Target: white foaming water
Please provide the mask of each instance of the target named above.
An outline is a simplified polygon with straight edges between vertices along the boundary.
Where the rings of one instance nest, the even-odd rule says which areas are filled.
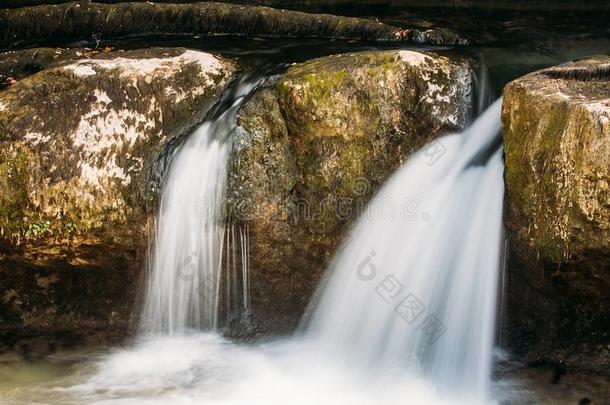
[[[213,123],[205,126],[185,144],[172,168],[164,193],[159,222],[156,258],[151,277],[145,318],[151,326],[134,346],[110,353],[64,380],[24,392],[11,393],[11,403],[114,404],[279,404],[371,405],[376,404],[441,405],[487,403],[491,362],[503,192],[502,161],[498,141],[500,101],[498,101],[463,134],[447,136],[429,144],[396,173],[373,200],[329,270],[303,337],[255,346],[237,345],[210,333],[194,332],[188,328],[213,327],[217,317],[220,260],[236,256],[222,251],[222,245],[247,244],[247,235],[220,230],[217,223],[225,173],[227,149],[221,138],[211,136]],[[203,220],[194,213],[192,201],[202,195],[213,195],[212,214],[197,228],[192,225]],[[197,259],[183,286],[175,271],[194,250]],[[198,277],[210,277],[213,300],[199,301]],[[233,264],[226,266],[236,278],[243,268]],[[242,291],[244,303],[248,303],[247,289]]]
[[[314,348],[296,340],[277,342],[255,347],[230,343],[215,335],[206,333],[171,337],[159,337],[141,341],[129,349],[117,351],[101,359],[92,370],[84,370],[51,389],[29,391],[29,400],[22,403],[101,404],[137,404],[284,405],[288,404],[303,405],[319,404],[340,405],[402,405],[406,403],[413,405],[457,405],[461,402],[439,397],[433,384],[402,369],[364,370],[352,369],[322,356]],[[18,396],[13,396],[11,404],[21,403]]]
[[[221,274],[225,233],[235,230],[226,230],[223,221],[223,208],[228,158],[231,146],[230,133],[235,127],[235,116],[245,97],[257,84],[243,81],[236,88],[236,94],[232,95],[232,104],[218,117],[205,121],[178,150],[164,186],[157,221],[155,237],[147,283],[147,289],[142,320],[142,330],[144,334],[167,335],[171,336],[184,334],[188,330],[215,330],[218,325],[218,316],[220,301]],[[244,280],[244,289],[249,285]]]
[[[498,273],[502,230],[503,176],[502,151],[499,146],[501,100],[497,100],[463,135],[447,136],[431,143],[418,153],[390,179],[371,203],[332,265],[305,333],[305,337],[330,356],[361,367],[397,366],[426,377],[448,395],[472,402],[486,400],[490,381]]]

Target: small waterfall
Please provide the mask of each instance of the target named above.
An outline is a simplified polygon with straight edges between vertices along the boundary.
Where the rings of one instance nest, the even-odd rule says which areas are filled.
[[[489,105],[491,105],[495,97],[494,96],[493,88],[491,84],[491,79],[489,74],[489,70],[484,60],[482,55],[478,55],[478,70],[473,72],[473,79],[474,87],[472,108],[475,118],[485,111]]]
[[[237,297],[245,310],[249,311],[248,252],[248,230],[239,229],[236,236],[235,226],[224,224],[224,201],[229,153],[231,149],[231,133],[236,125],[236,115],[245,98],[258,84],[244,78],[227,93],[211,115],[186,141],[177,151],[163,188],[157,220],[154,245],[152,249],[141,329],[144,334],[167,335],[171,336],[183,334],[188,330],[215,330],[218,326],[222,295],[221,286],[225,281],[228,288],[226,299],[233,300]],[[241,268],[238,276],[236,252],[241,252]],[[224,266],[228,269],[226,281],[222,280],[221,270]],[[237,292],[240,284],[242,291]]]
[[[132,347],[114,350],[96,361],[94,370],[82,369],[85,379],[69,387],[42,392],[40,403],[198,403],[216,405],[239,404],[284,404],[441,405],[495,403],[487,394],[490,378],[500,254],[503,189],[502,152],[498,136],[500,104],[499,100],[460,135],[445,136],[428,144],[397,171],[371,203],[331,265],[304,335],[260,345],[240,345],[222,339],[214,329],[219,322],[219,311],[230,316],[249,313],[249,229],[226,221],[222,215],[226,162],[236,110],[251,87],[239,86],[224,112],[204,123],[178,151],[162,195],[142,334]],[[198,333],[183,333],[196,328]]]
[[[386,184],[370,204],[330,267],[305,330],[305,338],[332,357],[362,367],[395,367],[411,369],[430,380],[442,390],[475,401],[485,400],[490,380],[502,228],[503,180],[502,150],[500,144],[500,99],[460,135],[450,135],[431,142],[408,161]]]
[[[250,271],[249,248],[249,227],[246,225],[244,229],[240,229],[241,264],[242,276],[242,310],[245,316],[248,318],[251,312],[250,305]]]
[[[247,225],[241,226],[237,226],[233,224],[229,224],[226,229],[226,272],[225,276],[226,280],[225,308],[228,316],[235,318],[236,316],[247,320],[251,312],[250,307],[250,275],[249,228]]]

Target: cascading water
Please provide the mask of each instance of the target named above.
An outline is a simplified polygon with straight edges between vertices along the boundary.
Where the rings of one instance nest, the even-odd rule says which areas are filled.
[[[224,274],[226,290],[224,307],[228,317],[236,317],[247,320],[251,312],[250,307],[249,242],[249,229],[247,225],[242,226],[238,226],[234,224],[227,224],[226,229],[225,242],[225,274]]]
[[[230,134],[235,127],[236,114],[245,98],[258,83],[243,79],[217,108],[210,117],[186,141],[177,151],[162,193],[152,254],[142,321],[143,334],[170,335],[182,335],[188,330],[215,330],[218,325],[218,314],[220,305],[221,269],[225,259],[229,269],[234,269],[236,260],[232,257],[238,249],[246,258],[241,260],[242,267],[241,271],[244,307],[248,303],[247,240],[244,231],[240,229],[239,245],[237,245],[234,226],[227,227],[223,224],[224,198],[228,158],[231,147]],[[237,289],[237,273],[233,279],[226,280],[228,289]],[[239,294],[229,291],[228,298]],[[222,109],[228,103],[228,108]]]
[[[324,286],[305,333],[306,338],[332,356],[365,366],[398,366],[412,369],[453,394],[481,399],[486,396],[490,379],[497,283],[502,229],[503,175],[502,151],[499,145],[501,100],[497,100],[463,135],[450,135],[430,143],[393,176],[370,204],[347,242],[329,270],[330,275]]]
[[[503,192],[502,159],[499,136],[499,100],[460,135],[450,135],[431,142],[392,177],[368,207],[329,270],[303,335],[255,347],[233,344],[217,336],[218,313],[222,295],[235,298],[244,313],[249,312],[248,231],[223,222],[222,211],[228,153],[237,110],[254,83],[240,83],[227,103],[179,148],[164,187],[140,336],[133,347],[114,351],[60,387],[40,391],[41,402],[73,404],[88,403],[148,403],[265,404],[347,404],[351,405],[404,404],[439,405],[489,402],[488,391],[492,351]]]

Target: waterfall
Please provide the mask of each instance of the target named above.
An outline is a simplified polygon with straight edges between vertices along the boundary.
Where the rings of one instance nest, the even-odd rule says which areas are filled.
[[[226,316],[242,318],[247,320],[251,312],[250,305],[250,288],[249,229],[248,225],[240,226],[229,224],[226,229],[226,270],[225,277],[226,281],[225,304]]]
[[[503,190],[503,166],[500,142],[500,99],[460,135],[449,135],[433,141],[411,158],[387,183],[371,202],[331,265],[319,292],[303,336],[328,356],[361,367],[397,367],[409,369],[431,381],[442,390],[474,400],[485,399],[490,381],[498,273],[501,247]]]
[[[240,227],[238,243],[235,234],[235,227],[224,225],[224,201],[229,153],[231,149],[231,133],[236,126],[236,115],[245,98],[262,79],[254,82],[244,78],[229,91],[210,116],[186,141],[176,152],[163,189],[157,219],[155,236],[151,254],[141,329],[144,334],[167,335],[171,336],[183,334],[188,330],[216,330],[221,302],[221,292],[223,260],[229,269],[230,278],[226,280],[228,290],[237,290],[239,283],[236,267],[235,251],[241,252],[242,257],[241,282],[243,292],[229,291],[226,298],[243,297],[243,304],[246,310],[249,298],[247,234]]]
[[[114,350],[97,360],[92,371],[84,368],[77,384],[41,393],[40,403],[201,403],[215,405],[244,404],[293,404],[426,405],[493,404],[489,389],[500,250],[503,189],[503,170],[499,131],[500,100],[495,103],[464,132],[433,140],[401,167],[370,203],[332,263],[318,293],[303,334],[258,345],[235,344],[218,336],[219,309],[249,314],[248,229],[224,220],[222,213],[227,161],[237,108],[252,87],[241,84],[217,115],[209,119],[178,149],[161,198],[142,332],[132,347]]]

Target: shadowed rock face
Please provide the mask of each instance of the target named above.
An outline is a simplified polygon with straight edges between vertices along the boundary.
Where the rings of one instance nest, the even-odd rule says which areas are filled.
[[[155,168],[166,147],[199,122],[225,89],[236,68],[234,63],[205,53],[176,48],[110,53],[83,60],[66,61],[17,82],[0,94],[0,284],[2,288],[0,299],[0,341],[11,344],[10,336],[46,334],[81,339],[99,329],[106,332],[116,329],[124,332],[132,314],[136,290],[134,284],[141,276],[155,202]]]
[[[423,31],[397,28],[372,20],[337,16],[325,14],[312,14],[261,7],[208,2],[189,4],[134,3],[104,4],[81,2],[72,2],[64,4],[0,10],[0,48],[10,48],[17,45],[55,41],[86,40],[98,40],[135,36],[176,34],[183,35],[212,35],[223,34],[270,37],[333,38],[365,40],[403,41],[437,44],[456,44],[465,42],[452,32],[442,29]]]
[[[275,84],[260,90],[245,104],[240,113],[229,179],[229,209],[234,223],[249,228],[253,313],[262,324],[258,325],[262,330],[291,330],[304,311],[316,285],[352,221],[364,209],[364,205],[408,155],[434,137],[464,127],[468,113],[471,89],[470,70],[467,64],[449,60],[439,55],[405,51],[386,51],[339,55],[317,59],[291,67]]]
[[[25,50],[9,51],[0,53],[0,90],[3,90],[15,82],[40,71],[51,67],[67,60],[73,60],[90,57],[94,57],[101,52],[84,48],[80,49],[44,48],[34,48]]]
[[[610,57],[601,56],[581,60],[530,74],[511,83],[506,87],[503,113],[507,196],[506,223],[509,233],[510,248],[508,281],[509,329],[512,347],[530,359],[562,360],[581,367],[608,371],[610,363],[610,191]]]

